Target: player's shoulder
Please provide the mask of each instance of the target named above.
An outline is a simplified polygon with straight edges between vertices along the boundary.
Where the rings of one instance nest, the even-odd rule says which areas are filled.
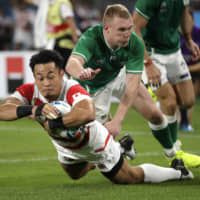
[[[69,79],[64,81],[65,83],[66,90],[67,94],[73,91],[73,92],[77,93],[75,92],[80,92],[84,94],[87,94],[87,90],[86,92],[85,88],[82,87],[79,83],[79,82],[73,79]]]
[[[25,100],[25,99],[30,103],[32,100],[34,94],[35,88],[35,84],[33,83],[26,83],[22,85],[17,88],[15,92],[10,96],[18,98],[21,100]]]
[[[34,85],[36,84],[32,83],[26,83],[22,85],[17,88],[16,91],[21,91],[31,93],[29,92],[33,92],[34,88]]]
[[[130,43],[130,49],[133,49],[131,48],[135,49],[135,48],[144,46],[143,41],[133,30],[131,33],[130,40],[129,45]]]
[[[152,1],[148,0],[137,0],[135,6],[135,11],[137,12],[145,18],[148,19],[150,19],[155,11],[160,7],[163,0],[154,0]]]
[[[66,79],[65,78],[64,83],[67,87],[68,88],[73,87],[71,86],[79,85],[78,81],[77,81],[73,79]]]
[[[158,5],[164,0],[155,0],[151,1],[147,0],[137,0],[136,3],[135,7],[136,5],[136,7],[140,6],[138,7],[143,6],[153,6]]]
[[[81,38],[86,38],[90,40],[93,40],[91,39],[96,38],[100,36],[102,32],[103,28],[103,23],[99,23],[101,24],[98,24],[89,28],[82,34]]]

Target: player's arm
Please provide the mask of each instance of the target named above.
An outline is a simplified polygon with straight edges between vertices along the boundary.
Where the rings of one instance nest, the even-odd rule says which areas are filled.
[[[90,99],[85,99],[75,104],[70,113],[65,115],[62,117],[63,123],[66,127],[76,127],[87,123],[91,121],[95,120],[95,109],[94,102]]]
[[[183,34],[186,45],[191,51],[193,55],[192,60],[194,60],[194,61],[199,59],[200,57],[200,51],[199,47],[193,40],[191,34],[192,26],[193,22],[192,24],[192,18],[190,14],[189,13],[189,7],[185,7],[182,17],[181,25],[181,29]]]
[[[114,137],[116,137],[120,134],[121,126],[121,125],[127,114],[127,113],[131,107],[136,107],[135,105],[135,101],[138,97],[139,92],[139,88],[141,80],[141,74],[127,74],[126,79],[126,88],[125,92],[120,100],[120,103],[116,112],[112,120],[111,121],[104,124],[105,126]]]
[[[70,16],[65,19],[65,23],[67,23],[72,31],[72,39],[74,43],[75,44],[76,44],[79,38],[79,32],[81,31],[79,31],[75,22],[74,17]]]
[[[200,72],[200,62],[196,63],[192,65],[189,66],[190,73],[191,72]]]
[[[18,106],[22,106],[23,103],[18,99],[13,97],[9,97],[4,100],[3,101],[0,105],[0,120],[11,121],[9,120],[14,120],[18,119],[17,112],[17,108]]]
[[[19,119],[23,117],[26,117],[33,114],[34,116],[38,115],[42,115],[46,117],[56,118],[58,115],[57,111],[48,104],[44,104],[37,106],[28,105],[24,105],[22,101],[21,102],[18,98],[12,97],[7,97],[0,105],[0,120],[10,121]]]
[[[146,49],[145,42],[144,45],[145,49],[144,58],[144,63],[147,76],[148,80],[148,84],[151,85],[159,87],[161,84],[161,74],[160,72],[155,66],[152,62],[152,61]],[[144,42],[142,34],[142,30],[145,28],[148,23],[148,19],[147,19],[141,15],[135,10],[133,16],[133,21],[134,25],[133,30],[137,33],[135,34],[139,35],[141,39],[142,37],[143,42]]]
[[[83,81],[88,80],[95,78],[95,77],[100,71],[100,69],[92,70],[94,69],[88,68],[84,68],[83,66],[85,62],[85,61],[81,56],[75,55],[71,55],[69,58],[65,69],[67,73],[71,75],[73,77]]]
[[[87,123],[91,121],[95,120],[95,107],[93,101],[90,99],[84,99],[75,104],[70,112],[57,119],[53,120],[49,120],[44,123],[44,128],[49,132],[55,128],[63,128],[78,127]]]
[[[60,9],[60,14],[63,19],[64,23],[68,25],[72,32],[72,39],[74,43],[74,46],[77,42],[80,34],[79,28],[78,30],[76,23],[74,19],[74,15],[72,7],[68,5],[69,4],[63,2],[62,4],[61,2]]]

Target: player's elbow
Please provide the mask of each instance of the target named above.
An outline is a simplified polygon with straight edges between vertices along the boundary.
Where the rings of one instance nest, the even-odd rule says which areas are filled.
[[[95,107],[92,105],[91,104],[87,112],[87,118],[86,116],[87,122],[94,121],[96,117],[95,112]]]

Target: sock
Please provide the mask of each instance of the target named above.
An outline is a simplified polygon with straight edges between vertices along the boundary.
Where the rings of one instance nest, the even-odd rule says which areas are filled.
[[[149,122],[148,123],[151,129],[154,136],[160,143],[164,148],[168,149],[173,148],[173,141],[171,137],[171,133],[169,128],[168,126],[168,122],[166,117],[164,115],[164,119],[162,123],[163,124],[157,125],[153,124]]]
[[[176,113],[172,116],[165,115],[168,121],[168,125],[170,130],[172,141],[174,144],[177,140],[178,128],[177,121],[177,117]]]
[[[143,169],[144,173],[144,182],[147,183],[158,183],[163,182],[169,180],[175,180],[180,179],[181,175],[181,171],[172,168],[168,168],[157,166],[158,165],[148,164],[143,164],[138,167],[141,167]]]
[[[181,108],[180,107],[180,112],[181,118],[180,125],[188,125],[189,123],[187,117],[187,109]]]

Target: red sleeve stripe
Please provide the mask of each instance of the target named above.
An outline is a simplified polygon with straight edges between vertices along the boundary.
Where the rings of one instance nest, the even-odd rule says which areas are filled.
[[[78,84],[76,85],[75,85],[70,88],[69,89],[66,95],[67,102],[71,105],[73,104],[74,100],[73,94],[74,95],[77,93],[89,96],[88,92],[80,85]]]
[[[34,83],[26,83],[28,84],[24,84],[16,89],[16,91],[18,91],[22,96],[23,97],[28,100],[29,103],[31,103],[33,97],[34,87]]]

